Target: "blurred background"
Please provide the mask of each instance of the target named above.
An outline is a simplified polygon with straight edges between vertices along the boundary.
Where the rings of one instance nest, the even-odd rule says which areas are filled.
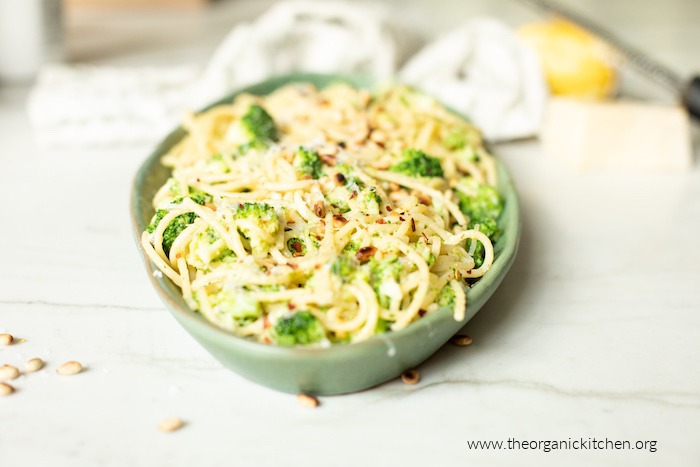
[[[546,116],[563,114],[571,121],[611,119],[615,121],[640,120],[640,128],[658,119],[674,129],[672,133],[684,141],[664,163],[646,162],[645,168],[688,168],[692,163],[691,133],[687,117],[665,108],[571,107],[570,103],[553,107],[546,95],[568,97],[596,103],[620,99],[637,104],[659,103],[672,107],[680,102],[679,91],[659,77],[634,71],[616,51],[575,25],[558,21],[533,0],[387,0],[352,4],[329,1],[312,3],[255,0],[0,0],[0,97],[27,99],[31,125],[39,145],[55,147],[152,143],[180,118],[184,110],[201,107],[231,90],[269,76],[291,71],[362,72],[380,77],[397,75],[471,116],[493,142],[541,136],[549,152],[561,152],[558,142],[546,135],[560,130],[547,125]],[[554,3],[582,15],[676,73],[682,81],[700,68],[698,61],[689,59],[700,40],[700,30],[692,22],[700,16],[700,2],[693,0],[646,0],[633,3],[604,0],[562,0]],[[565,164],[585,168],[585,154],[567,154]],[[638,148],[626,147],[628,155],[611,165],[626,165]],[[535,66],[521,45],[534,52]],[[486,18],[498,25],[474,22]],[[606,166],[595,160],[588,166]]]

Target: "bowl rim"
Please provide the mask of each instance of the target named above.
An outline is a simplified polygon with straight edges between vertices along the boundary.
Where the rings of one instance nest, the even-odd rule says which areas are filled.
[[[414,321],[401,330],[373,336],[363,341],[337,344],[321,347],[308,347],[300,346],[286,347],[261,343],[235,334],[214,324],[186,305],[181,296],[174,295],[163,283],[172,282],[166,276],[156,277],[157,268],[144,251],[139,239],[146,225],[140,225],[138,212],[141,207],[139,199],[147,177],[166,152],[184,136],[184,130],[181,124],[168,133],[140,165],[131,185],[130,214],[134,239],[152,286],[171,313],[177,312],[178,322],[183,318],[200,331],[218,340],[225,340],[228,344],[276,358],[288,358],[330,356],[380,345],[387,345],[387,340],[406,338],[444,319],[453,319],[452,310],[441,308]],[[495,157],[496,167],[499,172],[499,185],[509,187],[506,193],[499,192],[509,206],[507,226],[498,242],[500,248],[492,266],[467,292],[469,306],[469,295],[477,295],[473,300],[479,302],[474,314],[469,314],[460,322],[463,327],[496,289],[513,262],[518,248],[522,223],[519,200],[510,174],[500,159]],[[265,95],[286,84],[314,81],[325,81],[324,87],[333,82],[346,82],[357,88],[370,89],[388,81],[371,78],[365,75],[325,74],[317,73],[292,73],[273,77],[235,90],[194,113],[197,114],[231,101],[240,94]],[[447,106],[445,107],[463,119],[470,120]],[[402,84],[397,80],[392,80],[392,84]]]

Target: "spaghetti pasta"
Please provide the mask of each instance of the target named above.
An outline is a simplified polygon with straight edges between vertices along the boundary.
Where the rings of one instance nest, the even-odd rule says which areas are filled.
[[[180,288],[188,305],[216,325],[260,342],[283,345],[324,345],[365,340],[377,334],[401,330],[425,314],[448,308],[458,321],[464,320],[468,288],[489,270],[494,260],[494,244],[499,238],[498,218],[504,205],[496,189],[495,166],[476,129],[432,99],[404,86],[390,86],[371,95],[341,83],[319,90],[308,84],[287,85],[264,97],[246,95],[185,119],[186,136],[161,159],[173,174],[153,199],[156,215],[140,239],[143,249],[160,270]]]

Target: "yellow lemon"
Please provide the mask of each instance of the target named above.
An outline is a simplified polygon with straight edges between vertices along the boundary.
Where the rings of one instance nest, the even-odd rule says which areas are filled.
[[[586,30],[570,22],[558,19],[545,22],[528,24],[519,28],[518,35],[535,49],[540,58],[551,94],[596,99],[610,97],[615,90],[617,74],[613,64],[613,54],[609,46]]]

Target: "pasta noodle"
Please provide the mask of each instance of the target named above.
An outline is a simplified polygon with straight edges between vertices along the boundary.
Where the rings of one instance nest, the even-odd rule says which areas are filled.
[[[445,307],[451,309],[455,320],[464,321],[469,287],[489,270],[494,260],[494,244],[499,235],[497,219],[504,205],[494,186],[497,182],[494,160],[484,147],[478,130],[432,99],[404,86],[386,87],[373,95],[341,83],[319,90],[308,84],[291,84],[263,97],[244,95],[202,113],[188,115],[184,126],[188,134],[161,159],[173,174],[153,198],[156,214],[141,239],[142,248],[158,268],[180,288],[189,306],[220,327],[260,342],[283,345],[324,345],[365,340],[377,334],[401,330],[422,316]]]

